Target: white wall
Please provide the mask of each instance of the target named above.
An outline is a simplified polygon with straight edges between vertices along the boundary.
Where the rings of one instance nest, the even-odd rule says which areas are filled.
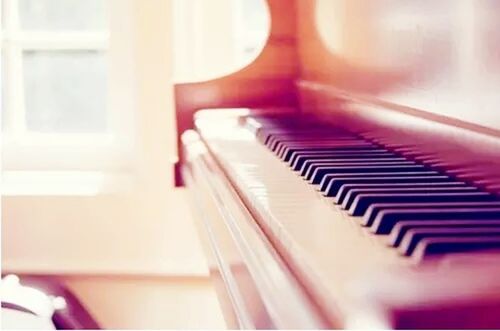
[[[134,163],[119,181],[126,181],[120,185],[113,185],[95,195],[80,195],[76,186],[63,178],[58,184],[76,190],[74,195],[47,194],[15,194],[2,197],[2,270],[46,273],[81,272],[94,274],[103,273],[135,273],[202,274],[206,272],[204,258],[198,242],[183,189],[172,189],[172,176],[171,159],[175,154],[174,136],[174,115],[172,105],[171,1],[157,0],[114,0],[111,23],[121,31],[120,38],[112,37],[112,55],[111,72],[119,83],[111,87],[117,97],[111,100],[112,106],[124,111],[132,111],[135,117],[136,151]],[[105,173],[109,177],[117,174]],[[38,187],[38,191],[43,191],[43,187]]]

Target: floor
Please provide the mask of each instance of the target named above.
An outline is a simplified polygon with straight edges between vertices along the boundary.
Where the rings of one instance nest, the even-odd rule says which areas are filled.
[[[200,277],[187,278],[183,277],[141,277],[129,276],[125,277],[101,276],[76,276],[64,278],[64,282],[80,299],[103,328],[110,329],[225,329],[225,325],[215,292],[208,278]]]

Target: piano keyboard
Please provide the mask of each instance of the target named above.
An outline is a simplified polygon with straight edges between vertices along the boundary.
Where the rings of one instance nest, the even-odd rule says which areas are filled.
[[[255,135],[256,139],[294,172],[331,202],[346,211],[348,215],[359,217],[359,226],[368,228],[373,235],[388,235],[387,243],[401,254],[419,261],[442,255],[500,249],[500,201],[497,196],[456,178],[445,171],[438,160],[421,154],[409,147],[386,147],[311,116],[268,115],[247,117],[243,125]]]
[[[271,325],[288,325],[291,316],[310,316],[324,320],[324,324],[336,328],[367,324],[357,318],[359,312],[382,308],[385,326],[397,324],[393,318],[397,312],[403,311],[402,316],[413,310],[417,317],[420,298],[432,296],[434,286],[442,287],[448,276],[438,277],[422,293],[413,289],[421,287],[418,282],[404,285],[411,272],[431,274],[440,270],[446,275],[447,268],[460,266],[461,261],[483,261],[477,254],[500,257],[500,201],[498,196],[468,181],[465,168],[443,162],[438,155],[422,153],[416,146],[372,139],[369,132],[353,133],[311,115],[253,111],[231,109],[201,111],[196,118],[196,131],[185,135],[187,161],[185,171],[191,183],[203,183],[213,177],[235,192],[229,202],[223,189],[214,184],[212,189],[219,197],[199,198],[209,206],[215,200],[215,209],[236,205],[251,216],[251,224],[259,229],[256,234],[262,241],[259,247],[249,234],[238,238],[238,245],[249,249],[248,254],[259,256],[263,246],[276,260],[274,264],[258,258],[261,263],[256,265],[228,257],[216,262],[221,270],[231,270],[237,265],[246,265],[256,284],[274,284],[257,290],[269,313],[281,306],[286,287],[296,289],[300,283],[298,306],[287,310],[280,322]],[[459,277],[444,296],[436,295],[436,302],[446,302],[447,307],[453,307],[456,289],[475,286],[492,280],[478,281],[471,285],[468,278]],[[221,218],[228,228],[238,228],[237,216]],[[393,293],[388,276],[403,287]],[[192,192],[203,195],[200,184],[191,184]],[[212,207],[204,207],[204,217],[212,219]],[[292,281],[276,284],[276,279],[292,279]],[[217,242],[227,245],[222,233]],[[411,305],[405,308],[400,306],[401,301]],[[238,293],[231,285],[227,291]],[[221,230],[214,226],[214,234]]]

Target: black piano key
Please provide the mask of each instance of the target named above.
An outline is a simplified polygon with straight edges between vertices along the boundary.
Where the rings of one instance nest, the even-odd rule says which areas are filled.
[[[334,154],[326,156],[321,155],[317,156],[310,156],[308,157],[300,156],[294,160],[296,161],[290,160],[289,164],[294,171],[301,171],[299,172],[307,171],[309,165],[318,163],[339,162],[366,162],[364,163],[381,161],[388,162],[395,162],[410,161],[402,157],[398,157],[394,155],[387,153],[377,154],[373,156],[356,157],[358,155],[336,155]]]
[[[305,161],[300,171],[300,175],[305,178],[311,178],[315,170],[319,167],[337,166],[341,163],[346,163],[346,166],[371,166],[394,165],[407,165],[416,164],[416,162],[411,160],[401,159],[403,160],[398,159],[392,160],[394,159],[384,158],[380,159],[374,158],[364,158],[366,159],[348,160],[342,161],[333,159],[327,160],[309,160]]]
[[[334,174],[334,178],[329,180],[348,178],[366,179],[371,178],[377,178],[381,177],[388,178],[400,177],[405,176],[406,178],[410,178],[427,176],[432,179],[435,176],[440,176],[439,172],[433,171],[419,171],[417,172],[413,172],[399,173],[395,172],[379,173],[346,173]],[[327,176],[326,175],[321,183],[317,185],[317,190],[320,191],[320,187]]]
[[[427,258],[442,255],[454,253],[460,253],[475,252],[488,251],[492,250],[496,251],[500,249],[500,236],[496,235],[497,236],[481,237],[456,237],[434,238],[428,238],[421,240],[415,249],[413,255],[417,260],[421,261]]]
[[[278,141],[274,146],[270,147],[270,150],[275,153],[278,157],[282,158],[282,154],[286,152],[287,150],[297,148],[310,148],[329,147],[335,149],[348,148],[352,148],[356,146],[346,146],[343,144],[341,144],[337,141],[319,141],[314,143],[308,142],[310,143],[301,143],[297,142],[295,143],[281,144],[280,145]]]
[[[300,175],[304,177],[308,172],[311,166],[319,164],[323,164],[346,162],[360,162],[364,163],[375,162],[389,162],[394,163],[407,161],[415,163],[415,161],[410,160],[400,157],[396,157],[392,155],[388,154],[380,154],[380,155],[357,157],[354,155],[341,156],[343,155],[318,158],[317,156],[316,158],[298,157],[296,162],[291,166],[295,171],[299,171]]]
[[[296,132],[290,133],[289,131],[285,131],[281,130],[268,133],[268,137],[265,145],[272,145],[275,141],[292,142],[300,142],[304,141],[315,142],[325,140],[339,140],[362,141],[366,142],[367,140],[360,138],[355,135],[343,132],[333,132],[330,130],[320,129],[322,130],[310,131],[306,131],[304,130]]]
[[[342,204],[344,200],[347,195],[351,190],[364,189],[394,189],[417,188],[426,188],[424,187],[437,188],[456,187],[469,186],[464,182],[448,180],[450,181],[438,181],[434,182],[430,181],[425,181],[425,179],[419,178],[419,179],[409,183],[408,182],[398,183],[391,183],[385,182],[374,184],[346,184],[342,185],[337,194],[332,200],[337,204]]]
[[[282,138],[291,137],[295,135],[303,136],[303,135],[312,133],[310,131],[300,130],[291,134],[289,129],[283,128],[275,128],[271,129],[265,129],[261,130],[258,138],[265,146],[270,147],[276,141]],[[317,131],[318,135],[321,135],[322,131],[326,136],[327,131],[323,129]]]
[[[387,188],[383,187],[377,188],[355,188],[348,191],[342,202],[342,206],[348,210],[360,195],[367,195],[378,194],[376,195],[386,194],[394,196],[411,193],[417,194],[446,193],[478,192],[478,188],[470,185],[457,185],[459,186],[445,187],[416,187],[418,186],[410,187],[397,187],[393,188],[391,187]],[[399,201],[402,203],[408,203],[417,202],[419,201]],[[385,203],[383,200],[377,203]],[[378,202],[370,202],[374,204]],[[399,202],[398,200],[393,203]]]
[[[474,187],[462,186],[464,187],[444,188],[437,188],[429,189],[425,188],[415,189],[409,189],[406,191],[395,191],[386,193],[373,191],[366,191],[366,193],[354,190],[351,191],[348,198],[344,199],[342,206],[352,216],[363,216],[370,205],[380,203],[422,203],[445,202],[467,202],[492,201],[496,200],[494,196],[484,192],[480,192]],[[358,194],[350,194],[355,192]]]
[[[372,146],[372,144],[367,142],[353,139],[346,139],[330,138],[326,137],[322,138],[305,138],[293,140],[291,139],[277,139],[272,142],[268,144],[268,148],[277,153],[278,155],[284,149],[282,148],[298,146],[296,147],[309,146],[328,145],[334,147],[347,147],[368,146]]]
[[[487,203],[478,203],[476,207],[472,207],[470,203],[461,203],[461,205],[454,208],[433,208],[411,209],[407,208],[403,209],[385,209],[380,211],[369,229],[376,234],[389,234],[396,223],[401,220],[424,220],[428,219],[451,220],[475,218],[479,220],[494,219],[500,218],[500,202],[495,207],[492,202],[490,209],[483,205]]]
[[[278,141],[273,144],[270,149],[274,152],[280,157],[290,148],[303,148],[323,146],[327,146],[332,147],[338,149],[344,149],[348,148],[353,149],[360,149],[373,148],[377,146],[365,141],[357,140],[347,140],[327,139],[323,139],[318,141],[310,141],[280,142]]]
[[[432,208],[444,209],[448,208],[473,207],[497,207],[497,201],[488,201],[486,202],[453,202],[421,203],[379,203],[373,204],[369,207],[364,215],[360,220],[360,224],[367,227],[373,226],[375,220],[383,210],[391,210],[396,209],[400,210],[404,209],[413,210],[418,210]]]
[[[344,132],[338,132],[332,133],[331,130],[323,129],[312,131],[308,131],[302,130],[292,133],[287,130],[280,130],[266,130],[265,135],[266,133],[265,143],[263,143],[267,146],[271,146],[274,142],[279,141],[287,141],[291,142],[298,141],[318,141],[326,139],[347,140],[363,140],[358,137],[352,134]]]
[[[360,157],[365,157],[365,155],[376,155],[385,154],[398,155],[385,149],[378,147],[378,148],[358,150],[353,150],[341,151],[333,149],[324,149],[320,150],[308,149],[293,151],[289,160],[287,161],[289,162],[293,160],[299,156],[304,156],[308,155],[312,156],[321,155],[328,155],[332,154],[339,155],[360,155]]]
[[[396,224],[393,228],[389,235],[388,242],[391,246],[395,247],[399,246],[407,231],[412,229],[427,228],[473,228],[496,227],[500,227],[500,219],[496,220],[486,221],[479,221],[475,219],[468,220],[451,220],[443,221],[437,220],[415,221],[401,221]]]
[[[306,172],[300,174],[304,179],[312,183],[313,179],[318,175],[319,185],[327,175],[333,178],[337,178],[335,176],[341,172],[334,172],[335,165],[330,166],[323,164],[316,164],[312,163],[314,164],[310,164]],[[384,173],[393,174],[400,171],[394,171],[398,169],[393,168],[395,167],[387,168],[388,167],[383,168],[379,166],[375,165],[370,167],[370,164],[362,164],[357,168],[353,167],[349,167],[354,170],[349,172],[356,174],[362,174],[364,173],[368,175],[375,173]],[[416,165],[414,166],[419,169],[412,168],[404,172],[412,172],[428,171],[432,170],[421,165]],[[359,167],[368,168],[374,171],[363,171]],[[344,169],[344,172],[348,172],[348,171]]]
[[[301,167],[307,163],[324,160],[344,159],[355,160],[373,159],[377,160],[382,159],[392,159],[397,158],[402,160],[406,160],[405,158],[397,156],[387,151],[378,150],[374,153],[371,149],[370,152],[364,151],[361,153],[358,151],[353,151],[321,152],[299,152],[293,153],[292,157],[288,160],[288,164],[294,167]]]
[[[320,167],[316,168],[309,180],[311,184],[320,184],[320,183],[325,175],[330,174],[332,175],[345,173],[356,174],[364,174],[362,173],[371,174],[384,173],[389,172],[393,173],[425,171],[430,169],[422,165],[401,165],[399,166],[375,166],[371,167],[367,166],[343,167]]]
[[[388,151],[379,147],[368,147],[346,148],[340,148],[339,146],[319,145],[313,147],[309,146],[299,146],[301,147],[294,146],[290,146],[286,148],[286,154],[284,151],[283,155],[276,155],[283,161],[287,162],[291,159],[294,154],[299,153],[312,153],[319,152],[323,153],[325,152],[344,153],[348,154],[349,153],[374,153],[383,151],[384,152]]]
[[[500,236],[500,227],[490,226],[492,227],[474,228],[422,228],[409,230],[404,237],[398,249],[401,254],[408,256],[410,256],[419,242],[427,238],[466,237],[468,238],[477,237]]]
[[[392,173],[385,173],[374,176],[371,174],[358,174],[345,177],[341,177],[330,175],[326,175],[321,184],[321,190],[325,196],[332,197],[336,197],[337,195],[344,185],[353,184],[380,184],[385,183],[389,184],[394,183],[408,183],[431,182],[449,182],[454,180],[448,176],[442,175],[435,171],[426,171],[424,172]]]
[[[339,168],[339,167],[356,169],[360,167],[371,168],[369,169],[392,166],[390,167],[403,166],[409,166],[413,165],[422,167],[413,161],[404,160],[406,161],[387,161],[381,160],[379,161],[370,161],[366,162],[362,161],[350,162],[344,162],[330,161],[325,163],[321,162],[315,162],[308,164],[304,164],[304,171],[301,171],[300,175],[306,179],[311,180],[315,175],[319,168],[323,169],[326,168]]]
[[[280,153],[275,153],[282,161],[288,162],[294,152],[301,151],[322,151],[320,150],[328,151],[326,150],[334,151],[357,152],[366,151],[381,150],[377,147],[372,145],[349,147],[344,147],[336,146],[332,144],[319,144],[312,146],[288,146],[284,148]]]

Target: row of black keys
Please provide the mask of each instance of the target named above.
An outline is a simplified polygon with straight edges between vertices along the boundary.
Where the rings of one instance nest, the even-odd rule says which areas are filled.
[[[500,249],[500,200],[496,196],[447,175],[432,167],[432,161],[410,149],[404,151],[406,156],[365,140],[351,133],[308,117],[295,118],[285,117],[262,117],[252,119],[258,127],[255,132],[259,140],[311,184],[315,184],[322,193],[347,210],[351,216],[361,216],[361,225],[368,227],[374,234],[390,234],[390,244],[406,255],[415,255],[419,258],[433,255],[491,249]],[[418,158],[429,161],[423,165]],[[407,155],[414,155],[411,160]]]

